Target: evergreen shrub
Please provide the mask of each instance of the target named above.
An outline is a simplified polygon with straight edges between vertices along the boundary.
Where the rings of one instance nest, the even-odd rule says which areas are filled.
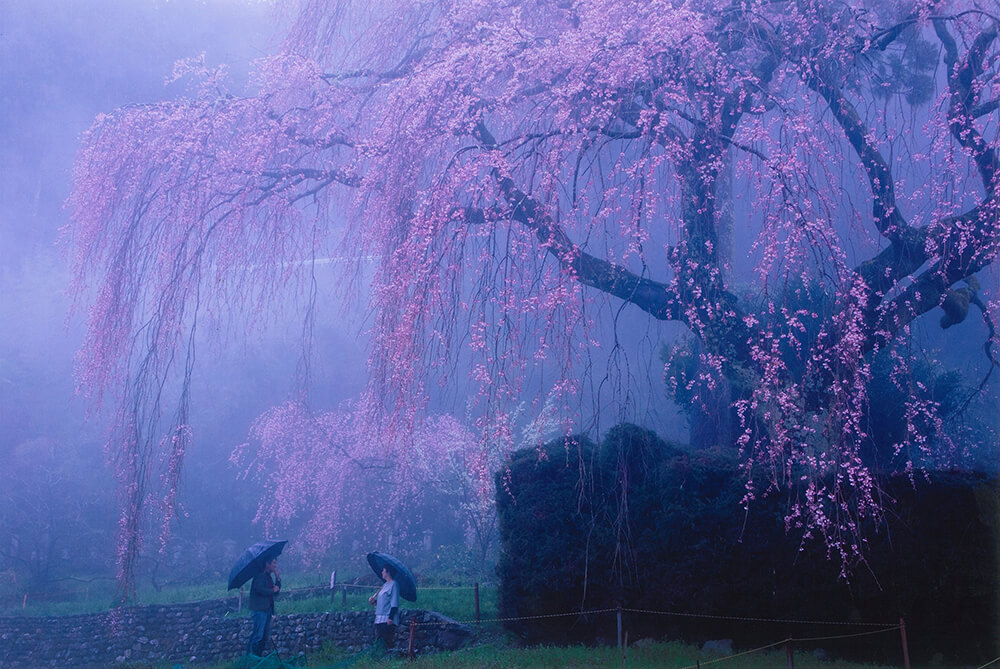
[[[872,631],[871,627],[837,627],[774,622],[788,620],[898,624],[900,616],[906,619],[911,654],[916,658],[944,657],[969,661],[997,655],[998,488],[996,478],[974,473],[934,472],[912,482],[904,476],[883,480],[885,524],[867,529],[867,558],[844,579],[821,541],[802,542],[801,536],[786,531],[784,520],[793,492],[759,498],[743,510],[744,477],[731,450],[689,452],[631,424],[613,427],[599,446],[579,435],[513,453],[507,468],[497,474],[497,504],[501,537],[499,609],[507,627],[530,643],[614,642],[617,632],[614,612],[580,616],[556,614],[611,609],[622,603],[631,638],[660,637],[701,641],[711,638],[730,638],[743,647],[769,643],[791,636],[804,638]],[[822,643],[829,653],[891,662],[902,659],[899,632]]]

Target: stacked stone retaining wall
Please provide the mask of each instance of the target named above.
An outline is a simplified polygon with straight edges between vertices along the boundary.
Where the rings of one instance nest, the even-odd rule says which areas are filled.
[[[234,599],[170,605],[135,607],[95,614],[51,617],[0,617],[0,669],[20,669],[48,667],[110,667],[116,665],[138,665],[159,662],[175,662],[196,664],[223,662],[243,655],[250,630],[250,622],[245,612],[235,612]],[[275,615],[272,627],[272,640],[281,658],[291,658],[316,651],[328,642],[353,652],[372,645],[373,621],[371,612],[331,612]],[[436,613],[418,610],[404,610],[397,635],[397,647],[407,648],[411,620],[417,620],[414,648],[420,654],[460,648],[472,635],[471,629]]]

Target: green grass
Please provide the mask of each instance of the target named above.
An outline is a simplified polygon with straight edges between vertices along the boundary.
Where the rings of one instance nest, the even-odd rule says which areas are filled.
[[[20,602],[0,609],[0,616],[54,616],[93,613],[105,611],[111,609],[115,594],[113,586],[106,584],[92,587],[66,591],[59,594],[57,599],[52,595],[28,596]],[[212,584],[200,585],[173,585],[158,591],[151,587],[138,589],[136,604],[143,605],[166,604],[225,598],[227,594],[223,585]]]
[[[61,593],[59,602],[47,597],[28,597],[24,606],[24,600],[0,609],[0,616],[56,616],[95,613],[110,610],[114,594],[113,587],[109,584],[94,586]],[[459,621],[476,621],[474,587],[429,586],[419,589],[417,603],[402,601],[403,608],[435,611]],[[277,604],[278,614],[356,611],[369,611],[368,596],[376,591],[375,585],[368,587],[347,586],[346,602],[339,590],[332,600],[326,591],[320,596],[302,600],[279,599]],[[139,605],[169,604],[235,597],[237,591],[227,592],[221,582],[195,585],[172,585],[158,591],[148,586],[139,589],[137,595]],[[495,586],[480,588],[480,618],[484,620],[497,618],[497,591]],[[285,587],[291,589],[324,585],[307,576],[292,576],[285,578]]]
[[[90,584],[78,583],[57,593],[47,593],[9,596],[3,599],[5,604],[0,607],[0,616],[55,616],[91,613],[108,610],[113,598],[113,586],[107,581]]]
[[[581,669],[614,668],[623,666],[622,652],[616,647],[585,647],[581,646],[517,648],[502,640],[458,651],[435,654],[410,661],[404,658],[373,658],[365,654],[354,658],[339,650],[329,649],[310,658],[305,666],[314,669],[347,666],[360,669],[378,667],[385,669],[395,667],[410,669],[500,669],[511,668],[552,669],[575,668]],[[658,642],[626,649],[624,666],[630,669],[654,669],[693,667],[698,663],[703,667],[716,667],[732,669],[770,669],[787,666],[785,651],[765,651],[727,658],[723,655],[701,652],[697,647],[675,642]],[[876,665],[820,660],[808,653],[801,652],[794,655],[794,666],[798,669],[889,669]]]
[[[114,584],[109,579],[91,583],[80,582],[71,584],[58,593],[45,593],[25,596],[14,593],[4,598],[6,605],[0,607],[0,616],[55,616],[94,613],[110,610],[115,596]],[[155,605],[180,603],[236,597],[237,590],[227,592],[224,581],[198,584],[171,584],[158,590],[149,585],[142,585],[137,590],[137,605]],[[286,578],[286,587],[291,589],[321,585],[312,574],[293,574]]]
[[[462,588],[429,587],[418,589],[418,599],[416,603],[411,603],[404,600],[400,602],[403,609],[417,609],[434,611],[459,621],[475,621],[475,596],[473,587]],[[295,601],[278,601],[278,613],[304,613],[323,612],[368,611],[372,609],[367,600],[376,588],[348,587],[346,600],[339,591],[334,595],[332,603],[328,595],[311,599]],[[496,619],[497,615],[497,588],[493,587],[480,587],[480,620]]]
[[[697,666],[724,669],[772,669],[786,666],[785,650],[737,653],[731,656],[702,652],[696,647],[677,642],[659,642],[628,647],[623,661],[622,653],[617,647],[551,646],[519,648],[502,636],[493,636],[491,641],[457,651],[434,654],[410,660],[402,656],[376,656],[368,652],[352,654],[331,646],[304,659],[289,661],[282,665],[272,656],[254,664],[245,658],[232,662],[210,665],[197,665],[198,669],[271,669],[295,667],[301,669],[579,669],[616,669],[623,666],[627,669],[693,669]],[[798,669],[896,669],[884,665],[822,660],[805,651],[794,654],[794,666]],[[148,669],[177,669],[175,665],[154,665]]]

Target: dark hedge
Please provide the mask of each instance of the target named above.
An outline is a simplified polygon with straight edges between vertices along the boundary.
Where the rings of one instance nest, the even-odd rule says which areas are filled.
[[[906,620],[911,655],[919,662],[938,654],[954,661],[992,659],[998,655],[998,490],[996,478],[965,472],[936,472],[912,482],[903,477],[884,480],[886,523],[866,530],[870,545],[867,558],[845,581],[819,541],[800,545],[800,537],[785,533],[786,497],[770,496],[743,510],[744,481],[731,451],[686,452],[639,427],[621,424],[610,431],[599,447],[584,437],[571,437],[514,453],[508,468],[497,475],[497,500],[502,546],[498,567],[501,617],[519,618],[615,608],[620,601],[626,609],[719,616],[712,618],[626,612],[625,625],[632,639],[650,636],[688,639],[731,638],[744,648],[792,637],[802,638],[848,634],[873,629],[725,619],[729,617],[897,624],[901,616]],[[617,634],[614,612],[583,616],[564,616],[508,621],[507,626],[529,643],[613,642]],[[829,653],[895,663],[902,659],[898,631],[841,641],[815,642]]]

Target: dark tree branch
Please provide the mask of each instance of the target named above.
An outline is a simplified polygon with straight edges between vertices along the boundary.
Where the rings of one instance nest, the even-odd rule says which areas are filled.
[[[265,177],[274,180],[270,183],[260,188],[265,191],[269,191],[279,186],[283,189],[291,185],[296,185],[306,180],[321,182],[325,185],[331,183],[336,182],[349,187],[357,187],[361,186],[361,180],[358,176],[349,174],[339,170],[333,169],[322,170],[310,168],[296,168],[292,169],[270,170],[260,173]]]
[[[880,233],[895,244],[901,240],[908,225],[900,213],[896,203],[895,188],[892,174],[887,162],[875,146],[865,125],[853,104],[848,101],[839,88],[834,85],[818,71],[818,65],[803,74],[806,84],[823,98],[852,146],[860,158],[862,167],[867,174],[873,197],[873,215],[875,224]]]
[[[897,240],[876,256],[861,263],[854,270],[864,281],[871,295],[878,299],[892,289],[900,280],[916,271],[927,260],[926,243],[928,228],[916,228],[908,227],[902,231]]]
[[[635,305],[659,320],[683,320],[683,305],[676,291],[667,285],[638,275],[620,266],[587,253],[569,239],[564,230],[553,221],[535,199],[518,189],[509,177],[499,177],[500,190],[511,207],[508,213],[510,217],[533,231],[544,249],[559,261],[563,268],[573,272],[574,276],[583,284],[598,289]]]
[[[574,272],[575,276],[584,284],[602,290],[634,304],[659,320],[679,320],[682,316],[682,305],[677,295],[665,284],[641,277],[611,262],[597,258],[585,252],[569,239],[564,230],[553,221],[536,200],[518,189],[511,179],[500,175],[494,171],[504,197],[510,206],[507,215],[533,231],[545,250],[556,258],[563,268]],[[495,149],[500,145],[481,121],[476,128],[477,139],[488,149]],[[474,223],[485,222],[482,211],[466,209],[466,218]]]
[[[933,242],[939,259],[934,265],[917,276],[913,284],[902,291],[883,308],[876,310],[869,309],[868,317],[872,333],[866,346],[866,351],[889,341],[914,319],[942,304],[946,292],[953,284],[974,274],[994,262],[1000,249],[1000,202],[995,195],[982,204],[960,216],[946,219],[927,228],[926,238]],[[885,263],[888,270],[894,267],[889,263]]]
[[[518,188],[511,178],[494,171],[502,194],[510,208],[505,215],[533,231],[543,248],[581,283],[632,304],[659,320],[675,320],[683,322],[695,331],[711,351],[723,353],[729,358],[727,364],[740,365],[749,362],[749,333],[743,319],[736,297],[723,290],[719,273],[706,268],[685,280],[680,278],[671,284],[662,283],[634,273],[619,265],[589,254],[571,240],[564,230],[555,222],[538,201]],[[481,122],[476,129],[477,136],[486,149],[495,149],[499,143]],[[472,222],[481,224],[485,219],[482,212],[465,210]],[[686,263],[675,257],[674,263],[681,275]],[[675,248],[674,256],[682,254]]]
[[[951,133],[957,142],[970,152],[980,174],[987,194],[991,194],[996,190],[999,165],[996,150],[985,141],[975,124],[975,96],[974,85],[976,77],[982,73],[982,62],[989,47],[998,35],[998,27],[995,23],[977,36],[967,54],[965,61],[960,63],[956,43],[943,20],[934,20],[934,28],[944,48],[944,57],[948,72],[948,80],[951,93],[948,116]]]
[[[325,81],[343,81],[359,79],[369,79],[382,82],[403,78],[412,72],[430,50],[428,46],[422,46],[423,42],[433,36],[424,34],[416,37],[398,64],[388,70],[361,69],[340,73],[327,73],[321,76]]]
[[[996,99],[983,103],[981,103],[970,109],[970,116],[977,119],[995,112],[1000,106],[1000,99]]]
[[[873,213],[877,228],[892,244],[875,257],[860,264],[855,270],[869,288],[870,300],[865,314],[873,333],[866,345],[866,351],[884,344],[915,318],[940,305],[949,286],[983,268],[996,253],[996,206],[991,197],[996,177],[996,158],[972,124],[974,116],[968,106],[972,101],[973,76],[980,71],[986,49],[996,36],[996,27],[981,34],[970,49],[965,66],[959,67],[957,46],[941,20],[935,20],[935,27],[944,45],[952,96],[949,116],[952,133],[962,146],[970,150],[987,187],[987,200],[967,213],[921,229],[912,229],[898,211],[891,172],[886,161],[875,147],[859,114],[843,93],[817,70],[805,73],[805,82],[823,98],[858,155],[867,174],[873,195]],[[883,307],[882,298],[902,279],[911,275],[930,259],[928,241],[939,247],[940,259],[934,267],[922,273],[913,284]],[[983,245],[974,252],[968,238],[974,238]],[[882,37],[896,39],[902,26]],[[878,48],[889,46],[885,41]]]

